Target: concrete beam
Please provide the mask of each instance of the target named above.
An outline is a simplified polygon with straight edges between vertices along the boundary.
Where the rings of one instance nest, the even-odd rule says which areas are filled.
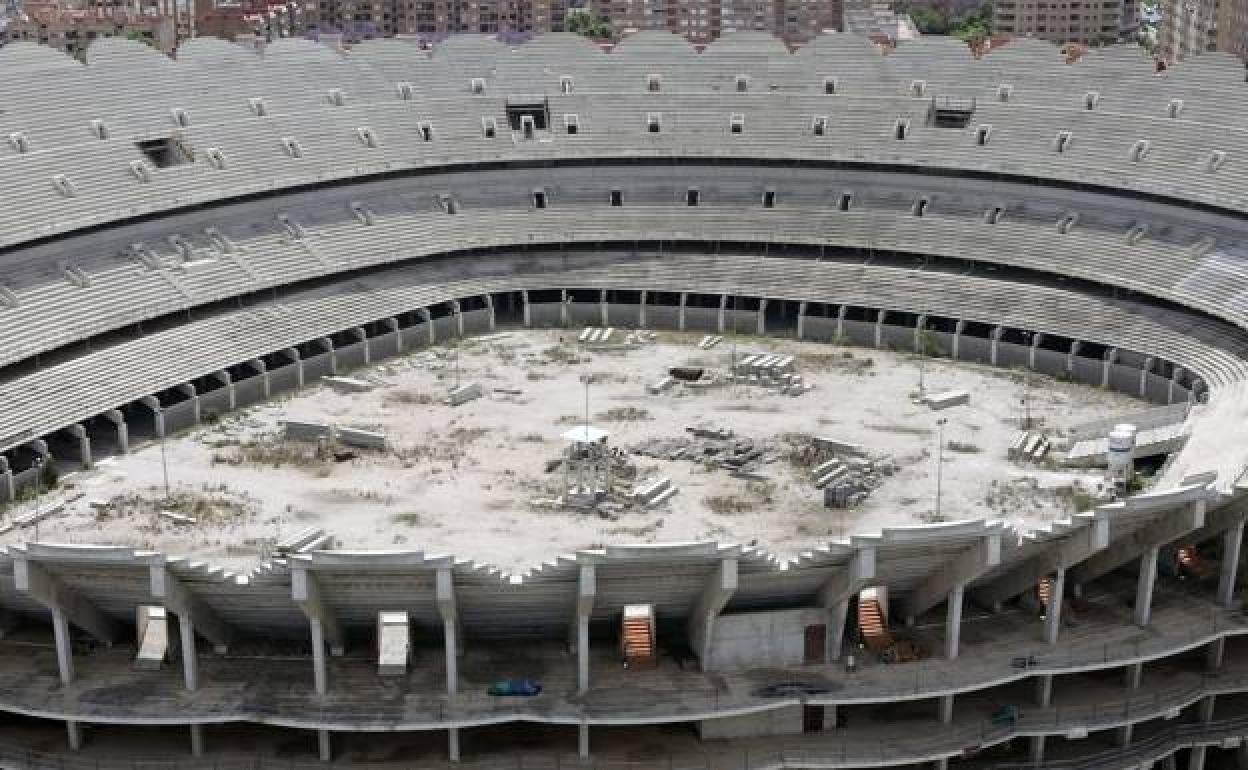
[[[688,633],[691,644],[703,668],[707,667],[714,638],[714,626],[719,615],[735,593],[738,585],[737,559],[723,559],[714,572],[709,576],[701,594],[695,603],[688,620]]]
[[[67,586],[38,563],[18,556],[14,561],[14,574],[16,591],[27,595],[53,612],[55,617],[58,613],[68,622],[80,628],[106,644],[112,644],[120,638],[122,631],[121,625],[80,594]]]
[[[196,631],[211,642],[218,651],[223,653],[227,649],[232,637],[232,630],[211,607],[195,596],[164,564],[151,564],[150,571],[151,594],[154,598],[160,600],[165,609],[179,616],[189,618]]]
[[[1133,611],[1135,624],[1142,627],[1147,626],[1151,619],[1151,607],[1158,567],[1159,546],[1153,545],[1145,550],[1140,557],[1136,594]]]
[[[590,657],[589,622],[592,612],[596,595],[596,574],[594,565],[583,564],[580,568],[576,606],[576,616],[574,623],[575,645],[578,663],[578,693],[584,694],[589,688],[590,680]]]
[[[457,661],[460,647],[459,619],[453,581],[453,574],[449,567],[437,569],[435,578],[436,602],[444,627],[444,646],[447,695],[457,694],[458,684]]]
[[[995,533],[981,538],[972,546],[964,550],[919,584],[910,598],[905,614],[910,617],[918,617],[947,598],[953,590],[961,588],[977,579],[992,568],[1000,564],[1001,554],[1001,534]]]
[[[1228,607],[1233,604],[1238,569],[1241,553],[1245,523],[1242,518],[1224,532],[1223,537],[1222,559],[1219,574],[1219,581],[1216,599],[1220,606]]]
[[[1148,524],[1117,540],[1110,546],[1080,564],[1071,571],[1071,581],[1081,584],[1087,583],[1142,555],[1146,550],[1166,544],[1203,526],[1205,517],[1205,501],[1202,499],[1182,504],[1176,509],[1162,514]]]
[[[945,635],[945,657],[950,660],[958,658],[960,639],[960,630],[964,600],[964,586],[958,585],[948,594]]]
[[[1013,598],[1027,590],[1036,587],[1040,580],[1059,569],[1068,570],[1109,546],[1109,520],[1099,514],[1079,514],[1073,519],[1077,524],[1062,539],[1052,541],[1041,553],[1027,560],[1017,567],[996,578],[989,584],[972,592],[976,602],[984,606],[992,606]]]
[[[345,647],[344,638],[341,627],[336,618],[323,601],[317,580],[307,569],[296,565],[292,572],[292,599],[302,610],[309,621],[314,667],[314,677],[317,694],[324,695],[328,693],[328,676],[325,658],[325,647],[327,642],[331,646],[334,655],[342,655]]]
[[[1061,619],[1064,599],[1066,570],[1059,567],[1055,572],[1052,581],[1049,599],[1049,605],[1045,611],[1045,641],[1051,645],[1056,644],[1060,633]]]

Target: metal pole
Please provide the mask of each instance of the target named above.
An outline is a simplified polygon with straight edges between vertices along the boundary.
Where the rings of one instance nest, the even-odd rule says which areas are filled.
[[[941,499],[943,468],[943,428],[947,421],[947,418],[941,418],[937,420],[938,432],[937,484],[936,491],[935,517],[938,522],[941,514]]]
[[[163,407],[160,412],[161,420],[161,429],[160,433],[161,445],[161,451],[162,471],[166,504],[170,501],[171,497],[167,462],[166,447],[166,433],[165,412]]]
[[[39,542],[39,513],[41,500],[43,471],[42,471],[44,460],[42,456],[38,456],[35,461],[36,473],[36,482],[35,505],[34,515],[35,523],[35,542]]]

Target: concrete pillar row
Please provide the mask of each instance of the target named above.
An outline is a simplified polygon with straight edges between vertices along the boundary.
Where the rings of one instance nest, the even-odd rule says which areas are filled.
[[[887,317],[887,310],[879,310],[876,319],[874,326],[874,347],[878,349],[883,347],[882,330]]]
[[[81,727],[81,723],[69,719],[66,723],[69,748],[73,751],[77,751],[81,750],[83,743],[83,739]]]
[[[1066,365],[1066,371],[1069,375],[1074,372],[1076,359],[1082,347],[1082,342],[1078,340],[1072,340],[1067,356]]]
[[[951,724],[953,719],[954,695],[950,694],[939,697],[939,716],[941,724]]]
[[[999,347],[1001,338],[1005,330],[1003,326],[997,326],[992,329],[990,336],[990,363],[994,366],[999,365]]]
[[[589,725],[585,723],[581,723],[578,727],[578,757],[587,759],[590,755],[590,730]]]
[[[318,743],[318,753],[320,761],[328,762],[332,760],[332,756],[331,735],[329,730],[322,729],[317,731]]]
[[[1159,553],[1159,546],[1153,545],[1145,550],[1140,559],[1137,587],[1134,610],[1134,621],[1136,625],[1143,627],[1148,625],[1151,619],[1151,604],[1153,596],[1157,572],[1157,565]]]
[[[202,724],[193,724],[189,725],[191,744],[191,752],[193,757],[198,758],[203,757],[205,752],[204,737],[204,728]]]
[[[197,425],[201,422],[201,413],[200,402],[197,389],[193,384],[189,383],[183,383],[175,387],[175,390],[183,394],[192,405],[193,422]]]
[[[1144,362],[1143,366],[1140,370],[1138,378],[1138,390],[1137,394],[1139,398],[1144,399],[1147,395],[1147,375],[1153,368],[1156,360],[1152,357],[1147,357]],[[1168,401],[1172,400],[1172,397],[1168,397]]]
[[[1235,599],[1234,594],[1237,577],[1237,572],[1241,555],[1245,522],[1241,519],[1223,534],[1222,562],[1220,566],[1219,581],[1216,600],[1220,606],[1229,607],[1233,604]]]
[[[67,427],[66,430],[78,443],[78,452],[81,463],[85,469],[89,469],[93,466],[93,462],[90,438],[85,427],[81,424],[75,424]]]
[[[1029,757],[1031,762],[1036,765],[1042,764],[1044,760],[1045,740],[1045,735],[1035,735],[1030,737],[1029,746]]]
[[[396,317],[382,319],[381,321],[387,329],[387,333],[392,333],[395,337],[395,347],[396,353],[402,353],[404,350],[404,343],[402,335],[400,331],[400,325]]]
[[[1062,612],[1064,600],[1066,571],[1064,567],[1058,567],[1052,579],[1049,601],[1049,606],[1046,610],[1045,621],[1045,641],[1052,646],[1057,643],[1060,633]]]
[[[297,348],[288,348],[282,352],[290,357],[294,366],[296,367],[296,385],[298,389],[302,389],[305,384],[305,376],[302,356]]]
[[[1044,338],[1044,334],[1039,332],[1034,332],[1031,336],[1031,340],[1028,353],[1028,368],[1034,370],[1036,367],[1036,353],[1039,346],[1042,342]]]
[[[800,301],[797,318],[796,338],[801,341],[804,337],[804,319],[806,315],[808,303],[805,301]]]
[[[725,321],[726,312],[729,296],[723,293],[720,298],[720,302],[718,311],[717,328],[717,332],[724,335],[726,326]]]
[[[1171,404],[1175,402],[1175,395],[1179,386],[1178,381],[1185,372],[1184,368],[1176,366],[1173,370],[1172,376],[1168,383],[1167,398],[1167,402]]]
[[[926,327],[928,319],[927,315],[918,315],[916,321],[913,338],[913,349],[915,353],[924,354],[927,352],[923,350],[922,343],[922,334]]]
[[[529,300],[529,295],[527,290],[521,290],[523,326],[526,328],[530,328],[532,326],[531,307]],[[683,318],[683,311],[682,313],[682,320]]]
[[[764,298],[760,300],[758,313],[756,321],[756,332],[757,336],[764,336],[766,332],[766,311],[768,300]]]
[[[608,291],[601,288],[599,300],[600,324],[603,328],[610,326],[608,305]]]
[[[57,655],[59,677],[62,685],[67,686],[71,685],[75,677],[74,664],[72,654],[72,645],[67,616],[60,607],[55,606],[50,608],[53,625],[54,637]]]
[[[180,640],[184,679],[184,685],[187,690],[192,692],[198,689],[198,661],[195,640],[195,633],[192,616],[188,613],[184,612],[178,615]]]
[[[448,742],[448,759],[452,762],[457,762],[461,760],[459,728],[449,728],[447,732]]]
[[[844,331],[844,324],[848,310],[848,306],[844,305],[840,305],[838,311],[836,333],[836,339],[838,343],[842,342],[845,336]]]
[[[236,400],[236,396],[233,379],[228,370],[221,370],[211,375],[221,383],[227,392],[228,409],[232,411],[237,408]],[[332,346],[327,338],[325,341],[332,353]]]
[[[1110,348],[1105,354],[1102,366],[1102,370],[1101,387],[1109,387],[1112,367],[1117,360],[1119,354],[1117,348]]]
[[[1049,708],[1051,704],[1052,694],[1053,675],[1050,674],[1046,675],[1041,675],[1036,678],[1036,702],[1039,707],[1044,708]]]
[[[562,326],[567,326],[569,323],[569,295],[567,289],[561,289],[560,314],[560,322]]]
[[[681,292],[680,295],[678,317],[678,330],[682,332],[686,331],[686,318],[687,292]]]
[[[1199,718],[1201,722],[1208,723],[1213,721],[1216,704],[1216,695],[1208,695],[1201,699],[1199,707]]]
[[[9,502],[15,499],[16,493],[15,485],[11,468],[8,458],[4,455],[0,455],[0,501]]]
[[[1209,643],[1206,652],[1206,668],[1210,671],[1215,671],[1222,666],[1225,650],[1225,637],[1221,637]]]
[[[267,364],[260,358],[251,360],[248,364],[257,374],[256,375],[261,379],[263,398],[268,399],[271,395],[271,388]]]
[[[117,439],[118,449],[121,454],[127,454],[129,450],[128,433],[128,427],[125,421],[124,416],[119,410],[114,409],[106,412],[101,416],[113,423],[117,434]]]
[[[958,583],[948,595],[945,634],[945,657],[949,660],[956,660],[959,654],[960,630],[964,601],[964,585]]]
[[[960,355],[960,341],[965,329],[966,322],[960,319],[955,322],[955,327],[953,335],[951,350],[951,355],[954,360],[958,359]]]
[[[166,435],[164,415],[164,410],[158,399],[154,396],[148,396],[140,397],[138,403],[148,408],[153,412],[155,431],[157,437],[164,438]]]
[[[640,301],[638,315],[638,326],[643,329],[647,327],[647,304],[648,294],[647,290],[641,290],[640,295]]]
[[[1206,747],[1202,745],[1197,745],[1190,749],[1188,765],[1188,770],[1203,770],[1205,764],[1206,752]]]
[[[427,336],[427,341],[429,345],[433,345],[436,341],[436,330],[433,321],[432,314],[429,308],[420,308],[416,311],[426,326]],[[527,311],[527,302],[526,304],[526,313]]]

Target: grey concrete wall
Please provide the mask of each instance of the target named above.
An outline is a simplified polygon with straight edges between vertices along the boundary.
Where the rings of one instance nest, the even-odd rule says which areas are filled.
[[[724,333],[735,333],[746,335],[752,335],[757,331],[758,313],[753,311],[740,310],[732,311],[731,298],[724,314]]]
[[[875,343],[875,324],[872,322],[852,321],[846,320],[843,325],[847,344],[852,344],[870,347],[874,347]]]
[[[533,326],[538,327],[552,327],[561,325],[561,317],[560,313],[561,303],[534,303],[530,304],[531,321]]]
[[[259,375],[234,382],[236,406],[238,408],[264,400],[263,378]]]
[[[718,671],[773,667],[782,668],[802,665],[804,661],[805,641],[805,630],[808,625],[827,625],[828,613],[820,609],[808,608],[782,611],[745,613],[722,615],[716,620],[709,659],[704,666],[707,670]]]
[[[914,352],[914,328],[908,327],[886,324],[882,327],[881,341],[884,348],[889,348],[903,352]]]
[[[1029,362],[1030,346],[1012,343],[1000,342],[998,348],[997,366],[1007,368],[1017,367],[1026,368]]]
[[[205,415],[211,413],[221,415],[229,411],[229,399],[227,389],[223,387],[200,394],[201,413]]]
[[[1110,379],[1110,388],[1131,395],[1138,395],[1140,370],[1130,366],[1115,363],[1111,366]]]
[[[1170,385],[1170,380],[1155,374],[1150,373],[1146,375],[1147,399],[1153,402],[1164,404],[1169,403]],[[1187,394],[1185,389],[1176,388],[1175,393],[1176,399],[1186,400]]]
[[[647,307],[646,312],[647,327],[653,329],[677,329],[679,324],[679,308],[671,306],[654,306],[652,305]]]
[[[1035,369],[1040,372],[1051,375],[1056,375],[1066,376],[1066,371],[1067,354],[1056,352],[1056,351],[1041,349],[1035,350]]]
[[[165,408],[164,413],[166,435],[195,425],[194,412],[194,402],[189,399]]]
[[[344,372],[352,368],[364,365],[365,361],[365,345],[361,342],[355,342],[336,348],[335,352],[337,361],[338,372]]]
[[[837,329],[837,322],[836,318],[808,317],[803,321],[803,339],[826,342],[834,342]]]
[[[628,304],[608,303],[608,309],[609,321],[612,326],[627,328],[637,328],[639,325],[639,305],[633,304]]]
[[[1091,359],[1076,355],[1074,362],[1072,377],[1077,381],[1088,385],[1099,386],[1102,380],[1104,362],[1099,359]]]
[[[330,363],[330,355],[327,353],[320,353],[304,359],[304,365],[305,383],[310,383],[311,381],[331,374]]]
[[[293,364],[289,364],[284,366],[278,367],[269,371],[270,383],[271,392],[275,394],[281,392],[294,390],[298,384],[298,372],[297,365]]]
[[[707,333],[713,333],[717,330],[718,314],[717,308],[686,307],[686,331],[699,331]]]
[[[991,342],[986,338],[963,335],[960,340],[959,347],[959,360],[983,363],[988,363],[991,358]]]
[[[399,332],[403,340],[405,349],[410,351],[424,347],[428,345],[428,323],[419,323],[413,326],[401,329]]]
[[[600,306],[597,302],[589,303],[573,302],[569,304],[569,310],[568,314],[570,322],[573,326],[601,326],[601,313]]]
[[[793,735],[803,733],[803,706],[790,706],[749,715],[701,721],[699,725],[699,737],[703,740],[745,738],[778,735]]]
[[[397,354],[398,350],[398,334],[394,332],[388,332],[369,339],[371,357],[374,361]]]
[[[434,319],[433,322],[437,341],[441,342],[459,337],[458,321],[454,315],[448,315],[443,317]]]
[[[482,309],[467,311],[462,314],[464,323],[465,334],[484,334],[489,332],[489,310],[482,307]]]
[[[928,347],[927,351],[929,355],[948,356],[952,355],[953,334],[946,332],[940,332],[928,330],[925,336],[927,340]]]
[[[13,484],[15,493],[27,488],[32,488],[36,485],[38,469],[33,467],[26,470],[13,474]]]

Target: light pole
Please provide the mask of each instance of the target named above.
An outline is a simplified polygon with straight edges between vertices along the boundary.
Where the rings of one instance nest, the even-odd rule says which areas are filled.
[[[166,432],[165,411],[162,406],[159,413],[160,417],[160,440],[162,471],[165,503],[168,505],[171,499],[166,449]]]
[[[941,516],[941,501],[943,466],[943,429],[948,419],[942,417],[937,420],[938,436],[937,469],[936,480],[935,521],[939,521]]]
[[[36,477],[34,521],[35,527],[35,542],[40,542],[39,531],[40,518],[39,514],[41,501],[44,459],[43,455],[39,455],[35,460]]]
[[[1030,430],[1032,424],[1030,410],[1030,374],[1031,372],[1030,347],[1033,337],[1033,333],[1028,331],[1023,331],[1022,335],[1028,344],[1028,358],[1027,365],[1023,373],[1023,395],[1021,399],[1021,403],[1023,414],[1021,430]]]

